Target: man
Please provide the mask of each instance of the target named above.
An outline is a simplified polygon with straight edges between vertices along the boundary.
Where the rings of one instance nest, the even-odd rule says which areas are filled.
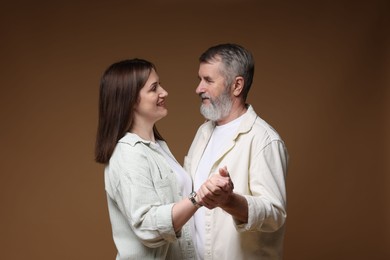
[[[237,44],[221,44],[210,48],[200,56],[199,78],[200,82],[195,92],[201,97],[201,112],[207,120],[198,130],[185,160],[185,167],[194,179],[194,190],[201,188],[195,198],[203,206],[195,213],[197,251],[200,259],[281,259],[286,215],[286,201],[285,180],[287,168],[288,156],[285,145],[275,130],[257,115],[251,105],[246,104],[246,99],[251,86],[254,72],[254,61],[250,52]],[[230,177],[234,185],[233,192],[213,192],[217,186],[211,177],[208,185],[200,185],[215,173],[226,177]]]

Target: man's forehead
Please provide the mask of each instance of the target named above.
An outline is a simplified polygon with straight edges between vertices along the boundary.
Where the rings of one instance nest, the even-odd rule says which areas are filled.
[[[213,61],[205,62],[200,63],[200,71],[201,69],[214,70],[218,70],[220,67],[222,63],[221,62],[216,60],[211,60]]]

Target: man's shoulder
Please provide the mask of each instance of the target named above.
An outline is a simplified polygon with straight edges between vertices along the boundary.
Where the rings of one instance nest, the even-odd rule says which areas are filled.
[[[249,106],[248,110],[248,114],[245,120],[246,121],[244,124],[244,128],[250,129],[247,133],[253,137],[255,139],[257,139],[267,143],[273,141],[282,141],[280,136],[273,126],[270,124],[256,113],[252,106]]]
[[[253,129],[252,130],[254,135],[262,138],[266,137],[269,141],[273,141],[280,140],[281,142],[281,138],[279,134],[275,129],[275,128],[268,123],[268,122],[261,118],[258,115],[253,125]]]

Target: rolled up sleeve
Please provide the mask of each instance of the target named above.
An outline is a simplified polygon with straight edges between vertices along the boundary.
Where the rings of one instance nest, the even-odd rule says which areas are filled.
[[[283,142],[279,140],[272,141],[251,158],[251,163],[249,171],[249,187],[251,195],[244,195],[248,204],[248,222],[244,224],[236,223],[236,227],[238,231],[259,230],[265,232],[273,232],[279,229],[285,223],[286,215],[286,195],[285,180],[287,168],[288,154]]]

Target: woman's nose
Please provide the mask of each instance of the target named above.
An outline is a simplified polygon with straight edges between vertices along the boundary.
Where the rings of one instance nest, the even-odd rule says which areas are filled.
[[[162,87],[161,86],[161,91],[159,95],[162,97],[164,97],[168,96],[168,92]]]

